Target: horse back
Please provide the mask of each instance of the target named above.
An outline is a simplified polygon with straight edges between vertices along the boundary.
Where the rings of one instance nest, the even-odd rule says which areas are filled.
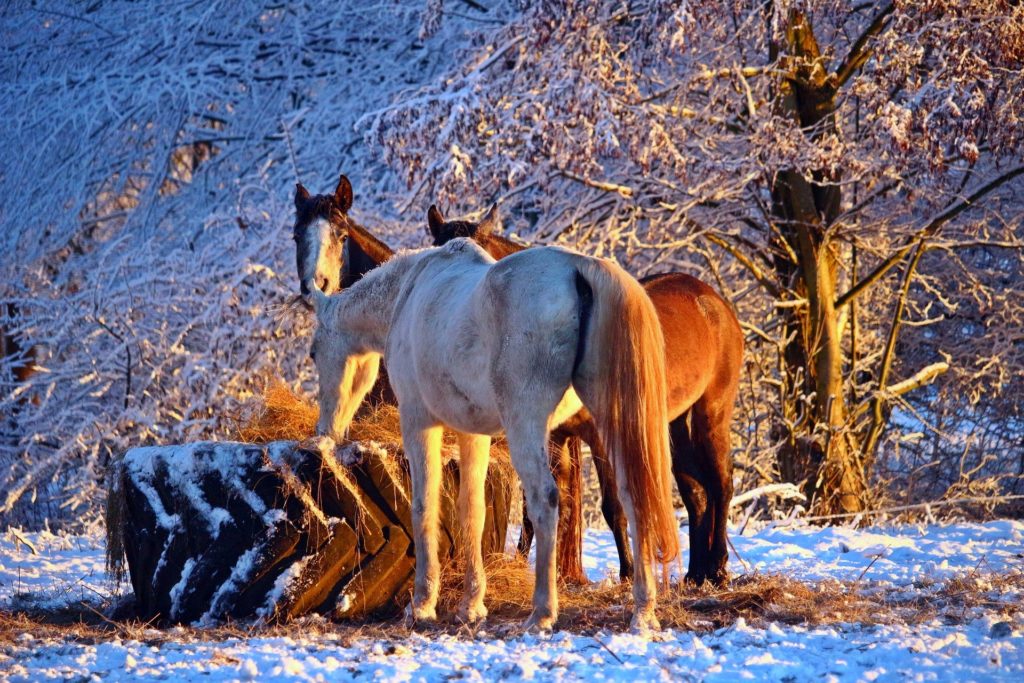
[[[387,341],[385,358],[400,404],[408,405],[410,400],[420,402],[441,424],[470,433],[493,433],[501,427],[493,408],[493,395],[485,380],[490,366],[489,349],[493,344],[487,327],[481,320],[483,282],[493,261],[479,246],[460,239],[449,243],[443,248],[424,253],[404,280],[398,296]]]
[[[743,335],[731,306],[710,286],[697,278],[681,273],[670,273],[646,277],[641,280],[658,313],[666,343],[666,375],[671,413],[686,410],[695,400],[711,393],[720,394],[730,405],[738,385],[743,348]]]

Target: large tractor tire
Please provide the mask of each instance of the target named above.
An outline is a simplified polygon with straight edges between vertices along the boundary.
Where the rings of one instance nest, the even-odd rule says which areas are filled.
[[[291,440],[258,445],[234,442],[201,442],[178,446],[136,448],[127,452],[114,468],[108,505],[108,558],[116,572],[125,558],[134,592],[136,617],[180,623],[213,624],[228,617],[285,620],[315,611],[339,619],[398,613],[409,600],[414,567],[408,468],[403,456],[373,445],[350,444],[335,454],[305,448]],[[506,463],[493,459],[486,482],[487,513],[483,543],[485,555],[504,551],[512,474]],[[441,559],[462,557],[457,512],[458,460],[446,459],[441,510]]]

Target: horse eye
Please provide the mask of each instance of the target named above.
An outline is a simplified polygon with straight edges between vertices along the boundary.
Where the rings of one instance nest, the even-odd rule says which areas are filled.
[[[316,353],[315,349],[311,349],[309,355],[311,359],[315,362],[316,358]]]

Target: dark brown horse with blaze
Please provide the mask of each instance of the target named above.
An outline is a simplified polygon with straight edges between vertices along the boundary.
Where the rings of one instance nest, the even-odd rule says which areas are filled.
[[[733,493],[730,425],[739,383],[743,351],[743,335],[731,306],[712,288],[696,278],[679,272],[645,277],[641,281],[658,314],[665,340],[667,393],[673,473],[689,516],[690,553],[687,578],[699,584],[707,580],[720,585],[728,581],[727,519]],[[591,418],[584,409],[561,427],[571,435],[579,436],[590,446],[602,491],[604,516],[619,545],[620,557],[628,562],[628,544],[619,542],[625,535],[626,517],[615,493],[615,475]],[[502,237],[495,206],[481,222],[449,221],[432,205],[428,213],[428,225],[435,247],[458,237],[471,237],[497,260],[528,248]]]

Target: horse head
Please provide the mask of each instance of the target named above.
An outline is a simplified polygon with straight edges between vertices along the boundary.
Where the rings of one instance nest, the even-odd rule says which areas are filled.
[[[480,245],[485,245],[485,240],[491,236],[501,232],[502,227],[496,204],[491,206],[483,218],[478,222],[474,222],[462,220],[447,221],[435,205],[431,205],[428,211],[428,230],[433,242],[433,246],[441,246],[454,239],[461,237],[475,239]]]
[[[327,295],[339,291],[342,285],[342,257],[344,245],[349,233],[348,213],[353,201],[352,187],[346,175],[341,175],[334,194],[312,196],[301,183],[297,183],[294,201],[296,213],[293,235],[296,245],[296,257],[301,296],[308,299],[314,286]]]

